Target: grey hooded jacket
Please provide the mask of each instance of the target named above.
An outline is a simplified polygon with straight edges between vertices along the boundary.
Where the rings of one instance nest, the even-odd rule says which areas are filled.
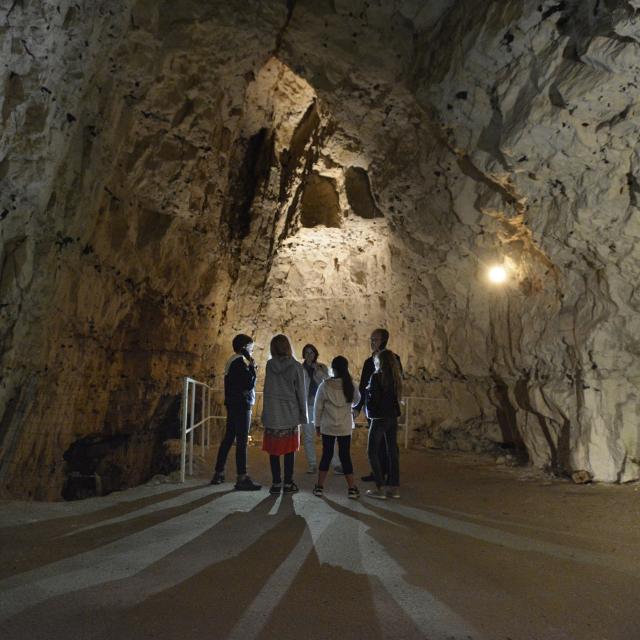
[[[268,361],[266,366],[263,401],[262,422],[263,426],[270,429],[287,429],[298,425],[307,423],[307,407],[304,372],[302,365],[291,356],[275,356]]]

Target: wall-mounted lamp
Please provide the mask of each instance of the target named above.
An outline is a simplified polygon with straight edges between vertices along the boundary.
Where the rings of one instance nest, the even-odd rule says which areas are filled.
[[[488,273],[488,277],[489,281],[495,284],[502,284],[506,281],[508,276],[507,271],[504,266],[498,265],[494,265],[489,268]]]

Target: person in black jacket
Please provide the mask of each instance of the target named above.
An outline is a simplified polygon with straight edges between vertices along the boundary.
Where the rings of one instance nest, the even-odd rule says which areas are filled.
[[[402,375],[397,355],[386,349],[377,354],[374,359],[376,368],[367,387],[365,404],[367,417],[371,420],[367,448],[368,456],[375,480],[376,488],[366,492],[369,497],[383,499],[388,497],[399,498],[399,460],[397,442],[398,417],[400,416],[400,402],[402,390]],[[388,462],[388,490],[384,491],[384,471],[380,464],[379,450],[383,447],[386,451]]]
[[[389,332],[383,328],[378,328],[371,333],[370,340],[372,355],[367,358],[363,364],[359,385],[360,399],[359,403],[354,408],[354,420],[365,404],[366,394],[366,389],[375,370],[374,358],[379,353],[387,348],[389,337]],[[386,480],[388,473],[388,464],[386,447],[381,446],[379,453],[380,466],[383,471],[383,475]],[[373,482],[375,478],[372,470],[371,473],[361,478],[365,482]],[[402,375],[402,365],[398,355],[394,354],[397,360]],[[370,420],[368,420],[370,426]]]
[[[227,418],[225,435],[219,446],[214,474],[210,484],[222,484],[225,480],[224,471],[227,455],[235,439],[236,445],[236,460],[237,480],[235,486],[235,490],[248,491],[259,490],[261,485],[254,483],[247,474],[247,443],[251,420],[252,408],[255,402],[256,367],[255,362],[251,354],[254,344],[253,339],[245,334],[239,334],[234,337],[232,344],[234,354],[228,361],[225,367],[224,384],[224,402],[227,409]]]

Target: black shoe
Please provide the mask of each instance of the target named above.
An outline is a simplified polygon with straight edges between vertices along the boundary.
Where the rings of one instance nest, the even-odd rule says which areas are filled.
[[[362,476],[361,479],[364,482],[374,482],[375,480],[375,478],[373,474],[368,474],[370,475]]]
[[[248,475],[246,475],[234,485],[235,490],[242,491],[256,491],[262,489],[261,485],[254,483]]]
[[[283,493],[294,493],[299,491],[299,489],[297,485],[293,482],[289,483],[285,483],[283,489]]]
[[[217,485],[221,484],[225,482],[225,477],[224,472],[221,472],[215,471],[211,481],[210,484],[213,485]]]
[[[280,494],[282,490],[282,484],[280,483],[273,483],[269,490],[269,493],[272,494],[277,495],[275,494]]]

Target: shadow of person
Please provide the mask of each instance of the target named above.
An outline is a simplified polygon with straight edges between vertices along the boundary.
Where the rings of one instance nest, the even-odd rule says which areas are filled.
[[[207,488],[197,487],[182,491],[173,491],[147,499],[142,499],[108,508],[95,513],[0,530],[0,580],[101,547],[170,519],[189,513],[226,495],[228,491],[212,491]]]

